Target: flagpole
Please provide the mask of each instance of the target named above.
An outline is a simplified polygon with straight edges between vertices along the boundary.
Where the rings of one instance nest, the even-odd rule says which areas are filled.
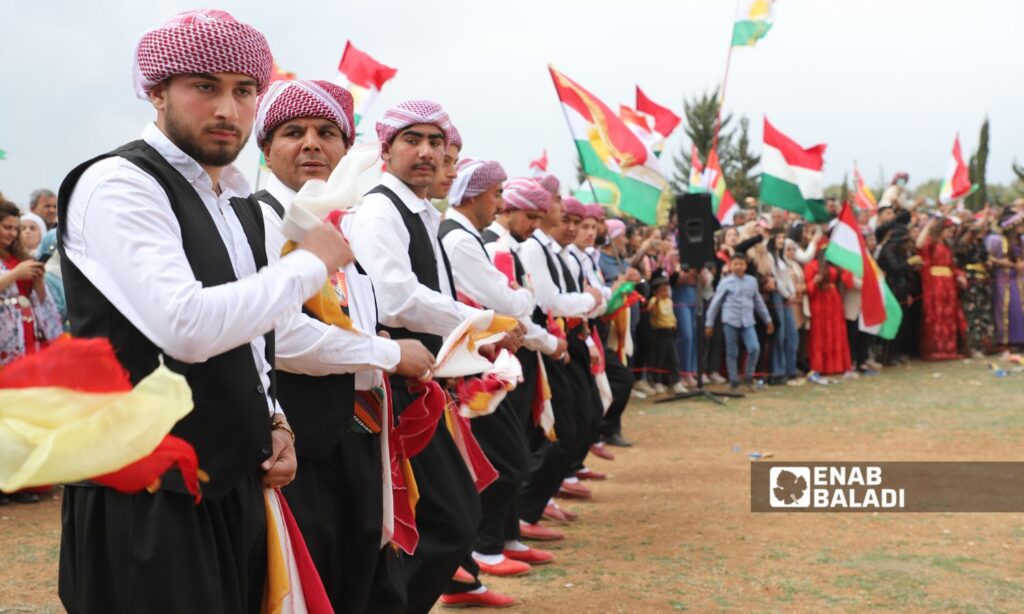
[[[560,106],[576,148],[581,168],[586,175],[588,185],[589,185],[596,204],[601,205],[596,191],[589,174],[583,166],[582,154],[579,147],[577,138],[572,128],[572,125],[560,97],[558,95],[558,89],[553,70],[553,66],[549,64],[549,73],[556,90],[556,96],[559,100]]]
[[[721,119],[722,109],[724,105],[728,77],[731,63],[731,58],[734,46],[732,36],[730,36],[726,62],[720,92],[716,117],[716,121],[715,130],[713,136],[712,149],[717,150],[717,147],[721,125]]]

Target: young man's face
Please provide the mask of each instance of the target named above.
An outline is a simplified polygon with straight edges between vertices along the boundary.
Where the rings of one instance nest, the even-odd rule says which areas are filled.
[[[264,142],[263,153],[268,166],[279,180],[292,190],[297,191],[310,179],[327,180],[330,174],[347,152],[348,146],[341,130],[334,122],[320,118],[298,118],[286,122],[276,127]]]
[[[541,211],[531,210],[513,210],[508,213],[508,228],[513,237],[520,241],[527,239],[539,227],[540,221],[544,218],[545,213]]]
[[[471,214],[469,217],[476,227],[481,230],[485,228],[493,222],[497,214],[501,211],[503,204],[502,195],[503,189],[502,184],[499,183],[482,193],[472,198],[467,205]]]
[[[740,258],[735,258],[730,261],[730,269],[732,273],[738,277],[742,277],[745,273],[747,269],[747,260]]]
[[[563,215],[561,224],[555,234],[555,238],[561,246],[565,246],[575,241],[578,234],[581,218],[577,215]]]
[[[442,162],[428,191],[428,197],[436,199],[443,199],[447,197],[457,175],[456,166],[459,160],[460,150],[454,145],[448,145],[445,150]]]
[[[408,186],[420,197],[426,197],[431,184],[436,183],[438,170],[443,164],[446,146],[444,133],[438,126],[431,124],[415,124],[400,131],[382,154],[387,165],[388,171]]]
[[[578,247],[582,249],[593,246],[597,235],[597,221],[593,218],[588,217],[583,219],[579,226],[579,230],[575,242]]]
[[[170,140],[202,166],[223,167],[234,161],[250,135],[257,109],[257,81],[251,76],[233,73],[176,75],[155,86],[149,94],[149,99],[158,112],[157,124]]]

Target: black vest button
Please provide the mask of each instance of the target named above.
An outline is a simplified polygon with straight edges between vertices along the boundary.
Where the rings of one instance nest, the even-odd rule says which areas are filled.
[[[265,394],[265,388],[261,385],[263,384],[257,384],[256,389],[257,393],[261,395]]]
[[[269,443],[263,445],[260,449],[261,453],[266,457],[268,457],[273,453],[272,445]]]

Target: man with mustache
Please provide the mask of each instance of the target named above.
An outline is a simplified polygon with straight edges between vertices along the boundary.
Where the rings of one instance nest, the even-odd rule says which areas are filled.
[[[435,359],[418,340],[406,339],[395,341],[375,335],[377,323],[373,287],[353,262],[329,276],[343,310],[364,333],[325,323],[307,308],[277,327],[278,394],[296,434],[296,452],[300,462],[295,480],[283,490],[336,612],[404,612],[405,585],[399,553],[389,545],[394,525],[390,502],[390,465],[381,452],[388,449],[386,411],[382,402],[382,370],[415,377],[429,370]],[[262,209],[266,230],[268,260],[277,261],[286,242],[281,222],[297,191],[310,179],[327,180],[355,138],[352,95],[346,90],[328,81],[276,81],[260,99],[256,120],[256,140],[272,173],[266,189],[254,194]]]
[[[434,354],[440,349],[444,337],[478,311],[456,301],[448,258],[437,237],[441,216],[426,198],[455,133],[447,114],[436,102],[412,99],[389,108],[375,125],[387,171],[353,214],[348,234],[362,265],[374,283],[380,320],[393,339],[419,339]],[[424,449],[411,462],[420,495],[415,514],[420,538],[415,554],[405,557],[409,612],[428,612],[468,553],[480,519],[480,502],[473,480],[447,428],[442,423]],[[406,378],[391,378],[395,415],[400,415],[416,396],[408,390]]]
[[[140,37],[134,53],[136,93],[156,108],[156,121],[146,126],[140,139],[77,166],[63,182],[58,198],[61,259],[72,333],[79,337],[108,337],[134,385],[162,363],[185,376],[193,393],[194,409],[170,431],[192,445],[207,476],[199,503],[177,470],[167,471],[155,493],[124,494],[92,484],[67,485],[63,499],[59,594],[69,612],[252,612],[260,609],[267,569],[267,531],[263,487],[281,487],[292,481],[296,469],[292,431],[273,395],[274,325],[320,289],[328,270],[335,270],[352,258],[339,233],[325,225],[314,228],[293,253],[267,266],[260,213],[232,197],[247,196],[251,189],[232,163],[249,137],[258,96],[269,84],[272,60],[264,35],[219,10],[186,12]]]

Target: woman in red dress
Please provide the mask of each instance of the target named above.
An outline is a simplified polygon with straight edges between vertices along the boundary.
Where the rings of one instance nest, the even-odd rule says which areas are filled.
[[[931,217],[919,234],[916,244],[922,260],[921,274],[923,314],[921,328],[921,357],[925,360],[955,359],[960,357],[958,341],[966,335],[966,321],[959,299],[958,282],[966,283],[966,278],[954,269],[954,255],[950,245],[956,229],[951,220]]]
[[[810,317],[807,347],[808,359],[812,371],[826,375],[847,373],[851,367],[851,362],[842,297],[836,286],[839,281],[852,287],[853,281],[852,277],[847,271],[841,271],[824,259],[826,240],[822,240],[818,246],[818,256],[804,267],[807,291],[810,305]]]

